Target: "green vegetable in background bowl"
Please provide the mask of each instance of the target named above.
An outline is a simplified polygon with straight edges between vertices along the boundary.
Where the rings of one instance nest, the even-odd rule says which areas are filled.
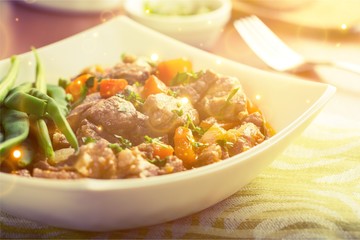
[[[206,13],[210,12],[216,9],[217,7],[213,5],[208,1],[191,1],[187,0],[177,1],[171,1],[153,0],[149,0],[144,2],[144,9],[145,13],[150,14],[154,14],[168,16],[181,16],[194,15]]]

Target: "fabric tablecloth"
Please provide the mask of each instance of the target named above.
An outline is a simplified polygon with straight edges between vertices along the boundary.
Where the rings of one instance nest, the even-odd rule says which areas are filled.
[[[214,238],[225,239],[233,238],[238,239],[244,238],[267,239],[271,238],[294,239],[360,239],[360,124],[356,122],[346,122],[327,124],[330,117],[325,115],[316,119],[272,164],[265,169],[252,181],[232,196],[209,208],[196,214],[170,222],[154,226],[137,229],[109,232],[85,232],[61,229],[12,216],[2,211],[0,215],[1,238],[66,239],[206,239]]]

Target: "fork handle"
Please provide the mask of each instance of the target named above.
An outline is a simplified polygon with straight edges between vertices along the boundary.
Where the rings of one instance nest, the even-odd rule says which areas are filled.
[[[327,65],[335,67],[339,69],[341,69],[358,74],[360,75],[360,65],[355,64],[347,62],[337,61],[333,61],[331,62],[324,62],[325,65]]]

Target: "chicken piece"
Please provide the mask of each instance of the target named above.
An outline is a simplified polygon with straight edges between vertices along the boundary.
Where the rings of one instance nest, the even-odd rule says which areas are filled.
[[[176,98],[162,93],[150,95],[145,101],[142,109],[144,114],[149,117],[149,122],[150,127],[154,132],[159,134],[160,136],[166,134],[173,134],[176,127],[183,125],[190,119],[194,124],[198,124],[199,120],[198,112],[197,111],[188,100],[187,98]]]
[[[115,66],[106,74],[102,77],[105,78],[126,79],[129,84],[131,85],[137,82],[143,83],[148,79],[150,75],[154,73],[154,70],[148,63],[144,62],[136,62],[132,63],[120,63]]]
[[[89,178],[106,179],[117,178],[116,172],[117,168],[116,162],[117,162],[115,155],[112,150],[108,146],[108,142],[106,141],[101,140],[91,143],[81,146],[78,154],[72,156],[75,158],[73,167],[82,175]]]
[[[97,102],[101,100],[101,97],[99,93],[94,93],[86,96],[84,100],[81,104],[77,106],[71,111],[67,117],[67,121],[68,121],[73,130],[75,130],[79,127],[79,123],[81,122],[83,118],[83,114],[85,113],[87,109],[94,105]]]
[[[204,119],[208,117],[214,117],[218,120],[231,121],[235,122],[241,120],[248,115],[246,101],[246,97],[243,91],[240,81],[234,77],[220,76],[208,90],[205,95],[198,103],[196,107],[199,111],[201,119]]]
[[[135,145],[140,144],[143,140],[145,135],[152,135],[149,130],[147,125],[148,117],[136,110],[133,104],[116,95],[109,98],[101,100],[87,110],[83,115],[88,121],[97,127],[97,134],[109,141],[114,143],[114,138],[112,137],[120,136],[129,140]]]
[[[211,85],[218,80],[219,76],[214,72],[210,70],[207,70],[197,80],[189,84],[176,86],[169,88],[179,96],[188,98],[193,105],[195,105],[205,94]]]
[[[126,149],[122,151],[117,154],[117,161],[116,168],[117,170],[116,174],[118,178],[144,178],[158,175],[158,171],[159,169],[156,165],[152,164],[146,160],[145,155],[136,147],[130,149]]]
[[[231,129],[227,131],[227,140],[233,143],[233,146],[228,149],[229,151],[229,155],[232,156],[237,154],[248,150],[259,144],[265,140],[265,136],[261,133],[260,129],[254,124],[250,122],[247,122],[240,126],[239,128],[235,129]]]

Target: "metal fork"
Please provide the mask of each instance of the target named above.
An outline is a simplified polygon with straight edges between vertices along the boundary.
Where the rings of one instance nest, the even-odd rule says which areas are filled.
[[[236,29],[249,46],[257,55],[261,59],[269,66],[277,71],[298,72],[306,71],[313,68],[316,65],[326,65],[349,71],[355,73],[360,74],[360,65],[359,65],[337,61],[316,61],[308,60],[290,48],[278,37],[256,16],[249,16],[235,21],[233,23]]]

